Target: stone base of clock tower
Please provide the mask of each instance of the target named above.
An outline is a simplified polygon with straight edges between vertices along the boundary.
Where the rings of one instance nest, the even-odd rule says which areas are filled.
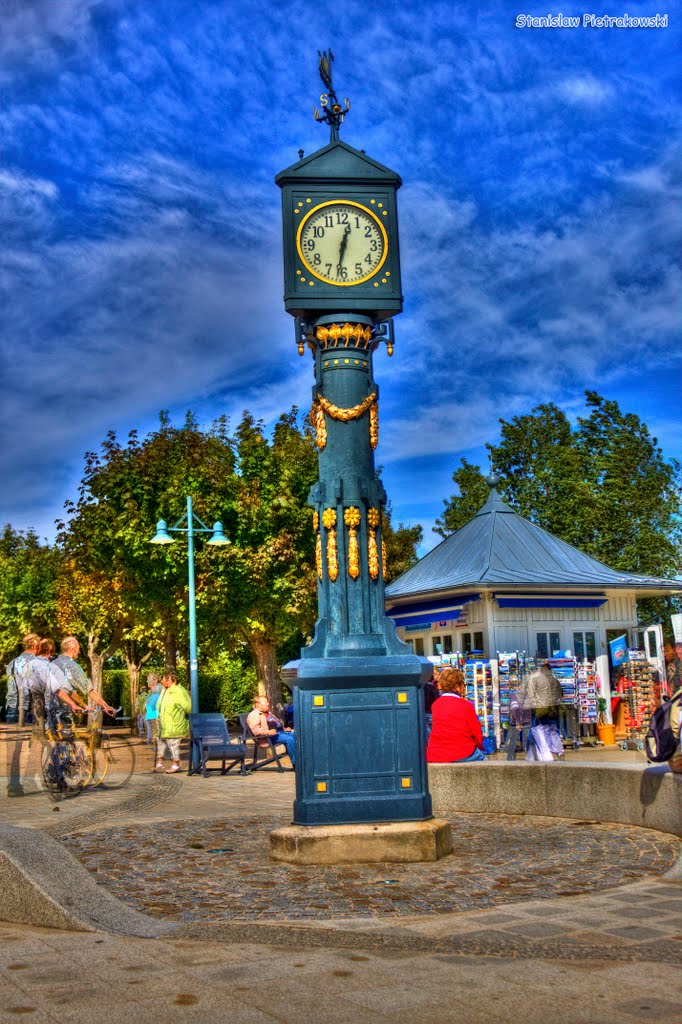
[[[427,821],[329,826],[319,826],[313,829],[295,825],[273,831],[270,836],[270,858],[276,861],[305,865],[324,865],[341,864],[434,862],[452,853],[452,836],[450,823],[440,819],[431,819]]]

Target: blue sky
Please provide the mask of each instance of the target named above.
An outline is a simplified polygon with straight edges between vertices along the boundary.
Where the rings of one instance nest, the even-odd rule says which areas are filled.
[[[424,525],[427,545],[461,455],[485,465],[483,445],[499,437],[499,422],[548,400],[579,416],[586,387],[596,389],[645,419],[669,456],[680,455],[680,124],[679,20],[671,7],[668,29],[515,29],[515,14],[584,13],[578,6],[456,2],[405,5],[377,0],[348,0],[342,5],[172,0],[0,0],[0,212],[3,240],[0,286],[0,341],[5,366],[0,431],[3,488],[0,520],[51,538],[65,499],[74,496],[85,450],[98,446],[107,430],[151,429],[162,407],[179,419],[189,407],[205,422],[224,412],[237,418],[245,407],[270,423],[293,403],[310,406],[311,362],[296,355],[292,322],[282,308],[280,196],[272,178],[280,169],[327,143],[327,131],[311,119],[319,91],[316,49],[332,46],[336,89],[353,104],[341,137],[401,173],[400,216],[405,312],[396,320],[397,348],[391,361],[381,349],[374,368],[382,390],[380,461],[397,520]],[[627,3],[628,14],[656,14],[652,3]],[[625,7],[604,2],[597,13],[623,15]]]

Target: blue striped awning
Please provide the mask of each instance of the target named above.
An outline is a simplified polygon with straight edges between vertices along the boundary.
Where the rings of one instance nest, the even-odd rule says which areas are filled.
[[[428,627],[434,622],[455,620],[461,616],[461,609],[454,609],[446,611],[439,611],[427,613],[419,613],[411,615],[391,615],[394,621],[396,626],[410,626],[414,627],[421,626]]]
[[[593,593],[573,596],[568,596],[564,594],[543,594],[539,593],[517,594],[496,594],[494,596],[500,608],[595,608],[600,607],[608,601],[606,595]]]

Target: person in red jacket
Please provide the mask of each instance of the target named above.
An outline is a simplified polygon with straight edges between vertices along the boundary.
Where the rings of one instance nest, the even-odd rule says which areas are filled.
[[[446,668],[440,673],[439,682],[440,697],[432,706],[432,729],[427,748],[426,760],[430,763],[446,763],[484,760],[482,730],[473,704],[464,698],[465,686],[463,674],[459,669]]]

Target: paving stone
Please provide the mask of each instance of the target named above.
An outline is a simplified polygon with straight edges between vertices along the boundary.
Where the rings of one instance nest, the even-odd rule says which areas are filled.
[[[661,931],[646,927],[635,925],[631,926],[623,926],[616,928],[608,928],[604,930],[609,934],[617,935],[627,939],[635,940],[639,940],[660,938],[663,935]]]

